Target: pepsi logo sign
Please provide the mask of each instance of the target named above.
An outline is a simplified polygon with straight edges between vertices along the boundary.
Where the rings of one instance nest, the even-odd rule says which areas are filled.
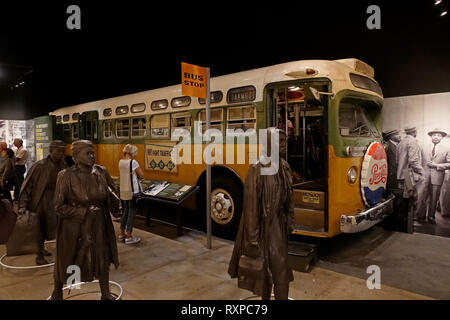
[[[361,173],[361,190],[363,199],[366,205],[370,207],[374,206],[382,200],[386,188],[388,171],[387,158],[385,151],[381,143],[377,142],[373,142],[369,147],[364,157]]]

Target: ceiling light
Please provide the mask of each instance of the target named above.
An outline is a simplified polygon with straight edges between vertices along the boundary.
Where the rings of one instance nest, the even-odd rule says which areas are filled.
[[[441,0],[435,0],[435,3],[433,4],[437,5],[441,3],[443,1]]]
[[[441,13],[441,17],[442,16],[448,15],[446,14],[449,12],[445,11]]]

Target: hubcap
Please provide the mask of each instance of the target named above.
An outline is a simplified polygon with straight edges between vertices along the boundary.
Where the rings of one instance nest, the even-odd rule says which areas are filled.
[[[230,193],[223,189],[216,189],[211,192],[211,217],[215,222],[219,224],[224,225],[228,224],[232,219],[234,215],[234,203]]]

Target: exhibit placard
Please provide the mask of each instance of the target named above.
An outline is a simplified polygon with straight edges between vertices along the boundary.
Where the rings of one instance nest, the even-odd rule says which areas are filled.
[[[172,160],[172,153],[174,149],[174,145],[162,144],[152,143],[145,145],[145,166],[146,170],[152,170],[169,172],[173,173],[177,173],[177,166]]]

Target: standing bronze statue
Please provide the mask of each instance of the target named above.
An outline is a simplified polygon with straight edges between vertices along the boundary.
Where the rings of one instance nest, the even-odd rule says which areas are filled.
[[[54,274],[54,289],[51,299],[58,300],[63,298],[62,289],[69,275],[67,271],[69,266],[79,266],[81,273],[81,282],[89,282],[98,278],[103,300],[114,300],[109,288],[109,267],[112,262],[117,269],[119,262],[115,234],[109,210],[114,211],[109,200],[110,190],[115,191],[113,181],[105,168],[94,164],[95,158],[92,142],[85,140],[80,140],[72,143],[72,152],[75,165],[62,171],[58,174],[55,197],[55,210],[59,218],[57,232],[56,255]]]
[[[275,300],[288,300],[289,282],[293,281],[293,275],[292,270],[288,264],[288,240],[291,229],[293,216],[292,185],[291,169],[283,157],[286,153],[286,132],[279,130],[279,152],[280,158],[278,171],[273,175],[261,175],[261,169],[266,166],[259,161],[250,168],[247,174],[244,187],[244,207],[236,240],[230,263],[228,272],[232,278],[238,277],[238,287],[249,290],[260,296],[265,300],[270,299],[272,289],[274,285]],[[262,271],[257,271],[255,276],[242,276],[240,271],[241,265],[240,261],[243,256],[263,259]],[[275,129],[271,129],[268,134],[268,149],[270,149],[272,137]]]
[[[41,265],[49,264],[44,257],[52,255],[44,249],[44,240],[54,240],[56,236],[56,216],[53,204],[57,177],[58,173],[66,167],[64,162],[65,148],[65,143],[59,140],[51,141],[49,149],[50,153],[47,157],[33,164],[30,169],[22,185],[18,203],[19,207],[19,214],[23,214],[27,210],[38,214],[40,225],[40,232],[36,240],[38,244],[38,250],[36,260],[36,264]]]

